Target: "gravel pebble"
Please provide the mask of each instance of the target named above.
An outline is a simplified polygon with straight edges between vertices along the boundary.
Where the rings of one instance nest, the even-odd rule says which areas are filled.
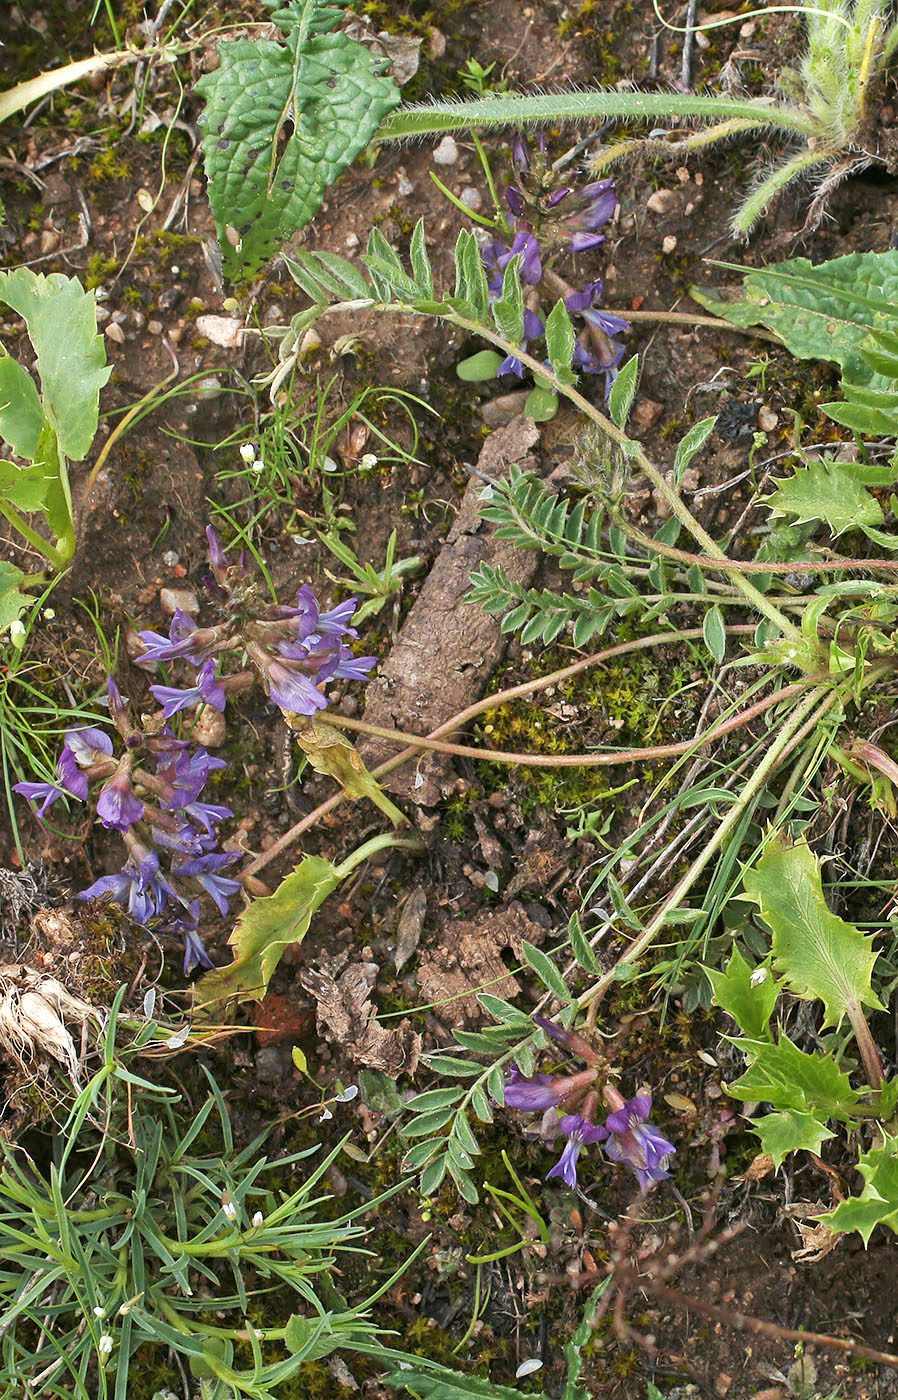
[[[450,135],[445,135],[433,152],[433,160],[435,164],[447,167],[457,163],[459,155],[459,151],[456,143]]]
[[[181,588],[161,587],[159,594],[159,601],[164,611],[171,616],[177,609],[192,614],[197,613],[199,606],[198,598],[194,590],[189,588]]]

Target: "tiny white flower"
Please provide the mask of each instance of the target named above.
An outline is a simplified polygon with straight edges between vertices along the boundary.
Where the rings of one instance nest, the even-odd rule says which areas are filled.
[[[52,608],[47,608],[43,610],[43,617],[48,620],[53,620],[56,616],[55,610]]]
[[[264,1214],[260,1211],[256,1211],[252,1217],[252,1226],[257,1229],[262,1227],[264,1223]]]
[[[113,1337],[109,1334],[104,1334],[99,1338],[98,1345],[98,1351],[101,1356],[105,1357],[110,1355],[113,1349]]]
[[[768,970],[763,967],[759,967],[750,975],[750,984],[753,988],[759,986],[767,980],[768,974]]]
[[[364,472],[372,470],[377,464],[379,460],[375,453],[365,453],[361,458],[359,462],[359,471]]]
[[[101,1306],[95,1306],[93,1309],[93,1315],[97,1318],[102,1320],[105,1316],[105,1309]]]
[[[357,1085],[351,1084],[340,1094],[336,1096],[336,1101],[341,1103],[351,1101],[357,1097],[359,1090]]]
[[[337,462],[331,456],[326,456],[323,460],[322,465],[323,470],[328,473],[336,473],[339,469]]]
[[[255,449],[253,445],[249,443],[245,443],[240,446],[239,453],[244,462],[251,463],[255,460]]]
[[[251,465],[251,470],[257,473],[261,473],[264,469],[265,465],[263,459],[255,459]]]
[[[21,650],[24,645],[26,637],[26,628],[20,619],[16,619],[9,625],[9,637],[10,641],[16,648]]]
[[[318,1122],[321,1123],[329,1120],[333,1118],[332,1112],[325,1107],[319,1117]]]
[[[222,1201],[222,1209],[225,1216],[228,1221],[233,1222],[237,1220],[237,1208],[232,1200],[225,1193],[225,1197]]]

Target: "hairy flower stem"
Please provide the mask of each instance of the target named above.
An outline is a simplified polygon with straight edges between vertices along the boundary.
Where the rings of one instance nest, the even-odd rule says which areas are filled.
[[[555,755],[521,754],[452,743],[370,724],[364,721],[335,714],[328,714],[328,722],[338,727],[426,750],[487,761],[537,767],[612,766],[631,762],[679,756],[705,746],[750,722],[771,707],[786,698],[805,690],[812,681],[806,680],[794,683],[777,691],[725,721],[687,740],[665,745],[599,753]]]
[[[599,90],[530,96],[514,94],[494,94],[466,101],[435,102],[411,107],[400,107],[384,118],[373,140],[381,142],[468,129],[522,128],[531,124],[549,127],[568,121],[583,125],[604,119],[647,120],[680,117],[722,121],[743,120],[758,128],[773,127],[810,136],[818,131],[818,122],[799,106],[766,100],[678,94],[669,92],[648,93]]]
[[[653,944],[661,932],[670,913],[679,907],[715,854],[724,847],[746,811],[790,748],[807,721],[814,728],[842,697],[841,692],[827,685],[818,685],[798,704],[792,714],[780,727],[773,742],[711,838],[667,897],[655,915],[612,968],[578,998],[576,1004],[579,1009],[591,1008],[590,1019],[594,1022],[598,1002],[615,979],[621,965],[635,963]]]
[[[696,640],[703,637],[703,628],[694,628],[672,633],[657,633],[625,643],[620,643],[593,654],[557,671],[510,688],[474,703],[431,732],[428,739],[438,739],[457,730],[479,714],[568,679],[595,665],[619,656],[680,640]],[[243,870],[242,875],[252,875],[263,868],[290,846],[304,833],[341,804],[346,796],[341,790],[302,818],[269,848],[250,862]],[[375,778],[383,777],[419,754],[417,747],[407,747],[401,753],[386,761],[372,771]],[[755,628],[749,624],[741,624],[727,629],[729,634],[752,634]]]

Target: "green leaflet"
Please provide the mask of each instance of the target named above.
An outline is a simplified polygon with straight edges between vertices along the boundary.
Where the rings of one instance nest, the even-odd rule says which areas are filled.
[[[37,389],[30,374],[10,356],[4,354],[0,359],[0,435],[17,456],[30,460],[36,455],[39,436],[44,423],[44,415]]]
[[[44,417],[55,430],[62,455],[78,462],[88,454],[97,430],[99,393],[110,377],[112,367],[105,364],[104,340],[97,333],[95,297],[75,279],[56,273],[45,276],[20,267],[13,272],[0,275],[0,299],[24,318],[36,354]],[[33,420],[33,400],[30,411]]]
[[[866,1183],[860,1196],[842,1202],[832,1211],[820,1217],[820,1223],[827,1226],[834,1232],[858,1231],[866,1245],[876,1224],[884,1224],[898,1234],[898,1138],[886,1136],[882,1145],[861,1154],[857,1166]]]
[[[850,528],[877,528],[885,519],[883,509],[868,488],[891,484],[897,475],[894,468],[850,462],[839,462],[832,458],[825,457],[819,461],[797,468],[791,478],[773,481],[776,491],[763,499],[775,514],[794,517],[795,523],[823,520],[835,537]],[[892,545],[898,545],[897,537]]]
[[[771,931],[775,964],[790,991],[801,998],[822,1000],[825,1012],[824,1025],[838,1026],[844,1017],[862,1006],[879,1009],[883,1006],[871,987],[871,972],[877,956],[872,938],[830,912],[823,894],[819,861],[805,844],[790,846],[782,837],[770,840],[757,864],[743,873],[746,896],[757,904]]]
[[[370,141],[381,120],[399,101],[398,87],[382,73],[384,62],[341,32],[332,32],[340,19],[339,10],[315,0],[293,0],[272,16],[284,34],[284,43],[256,38],[235,40],[219,45],[220,67],[197,81],[196,90],[206,102],[200,119],[209,197],[223,256],[224,273],[233,279],[252,275],[271,258],[285,240],[315,215],[329,187]]]
[[[340,882],[342,875],[338,867],[319,857],[306,856],[282,882],[272,895],[255,899],[241,914],[228,942],[235,954],[232,964],[207,974],[196,984],[196,1006],[218,1016],[223,1015],[228,1005],[263,998],[269,982],[286,947],[303,939],[309,927],[313,914]]]

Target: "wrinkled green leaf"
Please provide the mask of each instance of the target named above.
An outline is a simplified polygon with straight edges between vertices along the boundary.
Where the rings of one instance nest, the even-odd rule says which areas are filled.
[[[769,841],[759,861],[743,875],[746,896],[759,906],[762,917],[771,929],[775,965],[790,990],[801,998],[822,1000],[825,1013],[824,1025],[838,1026],[845,1016],[861,1005],[879,1009],[883,1006],[871,987],[871,972],[877,957],[872,938],[832,913],[824,898],[819,862],[806,844],[790,845],[780,836]]]
[[[867,487],[891,484],[895,479],[895,469],[838,461],[827,457],[796,469],[792,478],[773,481],[777,489],[763,500],[776,515],[792,516],[797,523],[819,520],[824,522],[835,537],[850,528],[880,526],[885,518],[882,508]]]
[[[341,881],[337,867],[320,857],[306,856],[282,882],[272,895],[255,899],[241,914],[228,941],[235,955],[231,964],[208,973],[196,983],[196,1005],[220,1016],[230,1003],[262,999],[285,948],[304,939],[314,913]]]
[[[865,359],[862,351],[873,331],[898,325],[898,249],[881,253],[857,252],[815,265],[805,258],[791,259],[766,268],[749,270],[722,263],[717,266],[745,273],[742,291],[733,301],[721,300],[695,287],[691,293],[702,306],[738,326],[764,325],[780,336],[792,354],[800,358],[834,361],[840,365],[845,381],[887,389],[890,382],[877,375]]]
[[[840,1203],[833,1211],[819,1217],[820,1222],[835,1232],[858,1231],[867,1246],[871,1233],[877,1224],[887,1225],[893,1232],[898,1233],[898,1137],[886,1136],[883,1144],[861,1154],[857,1166],[866,1183],[860,1195]]]
[[[833,1137],[834,1133],[818,1119],[809,1114],[791,1110],[772,1113],[752,1123],[752,1129],[760,1137],[762,1150],[773,1158],[774,1168],[779,1168],[786,1156],[793,1152],[803,1149],[818,1153],[823,1142]]]
[[[0,358],[0,435],[17,456],[31,461],[36,455],[39,437],[45,421],[39,395],[31,375],[10,356],[3,354]]]
[[[545,1396],[536,1395],[532,1392],[526,1395],[519,1390],[459,1372],[439,1364],[422,1361],[413,1366],[399,1368],[379,1378],[381,1383],[403,1391],[407,1390],[424,1400],[545,1400]]]
[[[734,1019],[742,1032],[753,1040],[771,1040],[769,1022],[779,994],[779,987],[768,971],[763,979],[752,983],[753,972],[738,949],[734,947],[724,973],[707,966],[703,969],[710,982],[715,1002]]]
[[[44,416],[56,431],[60,453],[71,460],[81,461],[91,448],[98,426],[99,392],[111,374],[111,366],[106,366],[104,339],[97,334],[95,297],[75,279],[56,273],[45,276],[21,267],[10,273],[0,273],[0,299],[24,318],[36,356]]]
[[[206,103],[200,119],[209,198],[222,251],[225,275],[232,278],[254,275],[288,237],[314,217],[329,187],[370,141],[381,120],[399,101],[399,89],[383,72],[384,62],[336,28],[340,11],[311,0],[294,0],[275,17],[284,34],[283,43],[256,37],[228,41],[219,45],[220,68],[201,77],[194,87]]]

